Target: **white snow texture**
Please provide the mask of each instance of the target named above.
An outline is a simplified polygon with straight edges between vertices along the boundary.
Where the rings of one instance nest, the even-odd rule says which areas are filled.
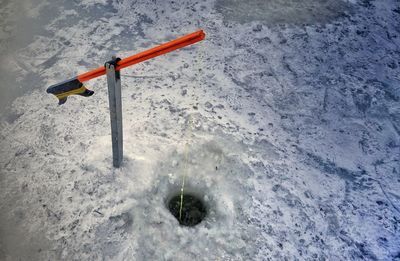
[[[395,0],[260,1],[217,0],[187,1],[142,0],[26,1],[25,5],[9,0],[0,2],[0,50],[4,75],[1,90],[18,89],[17,98],[3,113],[0,128],[0,260],[400,260],[400,3]],[[124,140],[124,158],[122,168],[112,168],[110,121],[105,76],[88,82],[86,86],[96,92],[91,98],[71,96],[65,105],[58,106],[55,97],[44,92],[48,86],[102,65],[115,53],[122,58],[200,29],[205,31],[207,39],[194,45],[125,69],[121,72]],[[194,227],[181,227],[166,207],[168,199],[177,193],[186,172],[186,190],[201,197],[209,210],[206,219]],[[18,37],[18,18],[24,21],[24,38]]]

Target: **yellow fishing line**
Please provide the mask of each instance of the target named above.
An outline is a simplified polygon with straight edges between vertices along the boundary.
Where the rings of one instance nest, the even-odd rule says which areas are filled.
[[[189,140],[191,137],[193,120],[192,115],[189,115],[188,121],[188,126],[187,135],[188,139],[185,146],[185,162],[183,171],[182,182],[180,198],[179,219],[181,222],[182,220],[183,198],[184,192],[185,180],[187,175],[189,171],[188,167],[189,147]],[[199,77],[201,70],[201,66],[204,65],[199,63],[202,62],[204,50],[204,44],[199,45],[199,55],[198,55],[196,63],[197,71],[196,73],[198,74],[197,79],[197,83],[200,87],[201,81],[200,82]]]

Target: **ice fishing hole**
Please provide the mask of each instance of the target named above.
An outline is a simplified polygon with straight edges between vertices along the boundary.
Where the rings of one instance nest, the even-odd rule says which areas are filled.
[[[168,208],[173,216],[177,219],[180,225],[187,226],[194,226],[200,223],[206,216],[207,210],[203,202],[197,197],[192,194],[185,194],[184,192],[183,196],[182,213],[180,218],[180,216],[181,194],[177,194],[170,199],[168,203]]]

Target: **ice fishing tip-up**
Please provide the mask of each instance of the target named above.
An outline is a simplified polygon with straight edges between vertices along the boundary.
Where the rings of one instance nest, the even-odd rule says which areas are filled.
[[[118,71],[129,66],[142,62],[160,55],[165,54],[170,52],[198,42],[205,38],[205,33],[201,30],[200,30],[155,47],[139,53],[120,60],[116,62],[115,70]],[[79,75],[75,77],[51,86],[47,89],[47,93],[54,94],[58,99],[60,105],[65,103],[69,95],[79,95],[88,97],[94,94],[94,91],[88,90],[82,83],[106,74],[106,68],[102,66],[98,68]]]
[[[82,83],[95,78],[107,74],[107,79],[111,127],[112,150],[113,158],[113,166],[117,168],[121,166],[123,155],[123,143],[122,110],[121,87],[121,83],[120,70],[127,67],[147,60],[155,57],[195,43],[205,38],[205,33],[201,30],[182,37],[142,52],[123,59],[113,56],[111,61],[107,61],[104,66],[79,75],[73,78],[51,86],[47,90],[47,92],[55,95],[58,99],[60,105],[65,103],[69,95],[79,95],[87,97],[93,95],[93,91],[87,89]]]

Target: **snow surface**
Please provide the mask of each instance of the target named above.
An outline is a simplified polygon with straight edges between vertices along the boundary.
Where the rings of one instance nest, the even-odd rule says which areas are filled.
[[[81,2],[59,1],[33,1],[26,5],[33,20],[51,14],[42,32],[32,35],[32,39],[7,56],[14,74],[29,93],[16,99],[9,112],[4,112],[0,132],[0,260],[373,260],[400,260],[400,168],[399,164],[400,132],[400,22],[400,5],[396,0],[369,1],[307,1],[301,6],[298,1],[236,1],[232,0],[180,1],[85,0]],[[111,144],[106,83],[104,76],[86,84],[97,93],[92,98],[70,97],[65,105],[58,106],[55,98],[45,93],[47,86],[103,64],[114,52],[123,57],[194,31],[203,28],[208,36],[203,42],[122,71],[124,134],[124,165],[119,169],[112,169]],[[185,147],[189,148],[187,190],[202,197],[210,213],[203,222],[193,228],[181,227],[166,207],[167,200],[179,190],[186,162]],[[20,6],[11,0],[0,3],[2,26],[1,42],[12,47],[16,37],[12,28],[14,16],[9,13]],[[0,88],[7,88],[5,79]]]

